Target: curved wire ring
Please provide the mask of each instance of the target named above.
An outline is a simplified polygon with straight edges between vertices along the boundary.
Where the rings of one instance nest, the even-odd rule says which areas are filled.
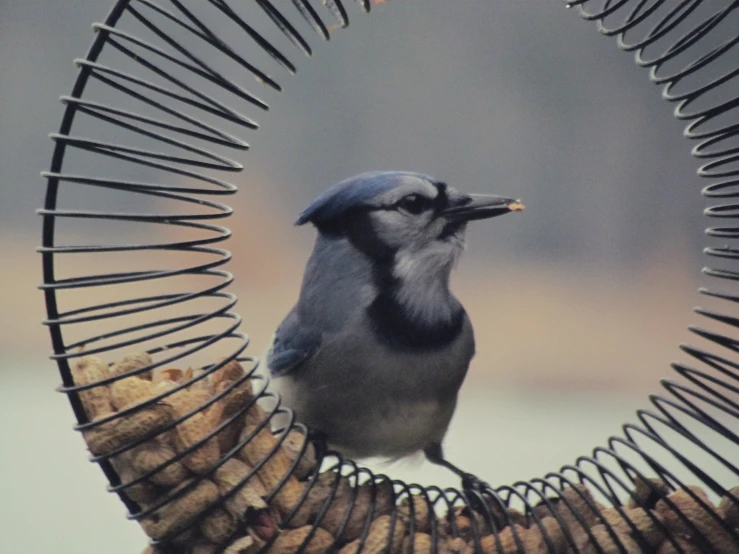
[[[259,11],[299,53],[313,55],[308,39],[289,20],[301,16],[318,36],[329,41],[333,28],[349,26],[349,11],[341,0],[323,0],[321,7],[308,0],[292,0],[291,8],[279,8],[270,0],[258,0],[246,7],[226,0],[208,0],[191,9],[181,0],[118,0],[104,22],[93,25],[97,35],[84,59],[75,60],[80,72],[71,93],[61,98],[65,107],[46,179],[42,237],[43,289],[53,353],[80,431],[96,430],[157,403],[237,359],[250,365],[245,377],[197,408],[129,444],[94,457],[134,519],[141,520],[196,488],[197,480],[143,509],[126,494],[162,467],[124,482],[110,460],[204,411],[248,380],[259,384],[255,359],[243,356],[250,339],[238,330],[242,320],[233,310],[237,297],[227,291],[234,277],[222,268],[232,255],[216,245],[229,239],[231,230],[214,222],[232,215],[230,206],[207,198],[234,194],[237,187],[214,176],[218,172],[239,172],[244,168],[226,154],[248,150],[249,144],[230,130],[258,130],[257,121],[222,102],[223,94],[250,112],[270,107],[235,79],[245,70],[265,86],[281,92],[281,84],[229,45],[211,23],[216,17],[235,25],[250,47],[242,51],[264,53],[290,73],[297,71],[291,57],[248,22]],[[495,547],[502,551],[501,535],[508,528],[518,551],[524,549],[515,518],[539,529],[546,548],[555,551],[552,529],[543,525],[542,509],[554,516],[572,550],[580,551],[570,530],[574,520],[590,537],[589,520],[603,523],[620,552],[628,548],[599,513],[597,502],[609,502],[623,517],[624,501],[638,501],[632,489],[639,482],[656,492],[648,477],[655,474],[672,489],[681,488],[739,544],[738,532],[719,519],[704,501],[687,487],[685,474],[719,495],[728,495],[728,484],[704,469],[698,460],[711,460],[737,478],[739,469],[730,456],[739,444],[739,362],[730,358],[739,352],[736,315],[739,250],[730,243],[739,239],[739,180],[738,67],[723,72],[716,63],[738,53],[739,0],[729,0],[708,15],[701,0],[573,0],[565,4],[630,53],[662,90],[663,99],[675,104],[675,117],[686,122],[685,137],[696,142],[691,154],[704,162],[697,174],[711,181],[701,192],[714,203],[703,214],[723,223],[705,230],[724,244],[706,246],[704,254],[723,265],[702,270],[718,288],[698,289],[725,307],[726,313],[698,308],[695,313],[726,326],[726,334],[693,326],[688,329],[722,350],[712,353],[686,344],[681,346],[700,366],[672,365],[683,381],[663,380],[664,394],[649,397],[655,410],[638,410],[639,425],[629,423],[603,447],[542,478],[474,493],[392,481],[327,451],[322,458],[336,461],[322,472],[334,476],[326,499],[298,552],[303,552],[342,487],[350,483],[350,502],[336,533],[341,536],[356,513],[363,517],[359,548],[366,544],[372,518],[391,487],[391,529],[399,516],[396,505],[420,497],[422,506],[410,502],[410,552],[420,506],[444,513],[453,539],[464,534],[457,518],[477,509],[481,519],[472,518],[469,540],[481,552],[483,535],[492,535]],[[145,345],[155,361],[131,374],[140,375],[229,343],[232,352],[219,362],[204,365],[199,376],[137,406],[89,421],[79,394],[122,379],[116,374],[97,383],[75,384],[69,364],[84,354],[111,354],[135,345]],[[59,221],[166,225],[199,238],[130,243],[78,245],[60,243]],[[61,187],[140,195],[157,199],[169,206],[190,208],[178,213],[130,213],[58,208]],[[59,265],[73,257],[148,253],[183,253],[179,266],[59,277]],[[307,434],[276,396],[274,406],[252,433],[242,438],[205,476],[209,476],[264,429],[275,414],[287,416],[287,425],[275,435],[277,443],[239,484],[245,483],[276,454],[291,429]],[[251,400],[205,438],[164,465],[176,463],[244,414],[260,397],[274,396],[263,381]],[[74,172],[76,157],[112,159],[118,169],[116,175],[86,175]],[[124,139],[90,138],[71,133],[81,116]],[[668,499],[664,499],[694,533],[697,546],[711,553],[712,541]],[[318,469],[308,478],[300,502],[287,516],[288,523],[320,483]],[[206,60],[197,48],[210,48],[238,69],[230,73]],[[76,290],[90,293],[90,304],[63,310],[59,308]],[[676,550],[683,552],[677,536],[646,511]],[[161,292],[138,296],[129,286],[144,283],[161,286]],[[436,550],[441,532],[440,520],[431,517],[428,530]],[[677,435],[695,447],[687,453],[669,444],[668,435]],[[357,506],[361,485],[370,495],[370,510],[364,514]],[[182,293],[171,290],[182,276],[200,284]],[[91,291],[104,286],[118,299],[97,301]],[[640,548],[649,549],[648,539],[629,521]],[[692,60],[679,69],[666,67],[680,54]],[[273,499],[286,485],[288,474],[268,492]],[[372,10],[371,0],[356,0],[364,13]],[[586,484],[599,495],[597,501],[577,486]],[[680,476],[664,464],[676,460],[681,464]],[[161,537],[161,545],[177,538],[183,530]],[[166,312],[187,306],[187,315]],[[201,513],[190,521],[192,527],[204,517]],[[389,552],[394,536],[388,534],[386,548]]]

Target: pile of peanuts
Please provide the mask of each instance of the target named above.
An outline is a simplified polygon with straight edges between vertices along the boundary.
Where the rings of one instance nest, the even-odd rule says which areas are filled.
[[[267,414],[254,400],[251,384],[239,362],[232,361],[213,371],[169,368],[146,371],[153,361],[147,353],[132,353],[111,365],[94,356],[82,356],[72,368],[76,386],[90,385],[117,375],[121,379],[81,391],[78,395],[91,422],[102,422],[82,432],[91,453],[108,457],[124,483],[124,493],[145,511],[157,507],[139,521],[149,538],[168,541],[168,548],[150,546],[145,554],[256,554],[331,553],[344,554],[432,554],[434,536],[439,554],[571,553],[621,553],[620,543],[627,553],[679,553],[672,540],[687,554],[702,552],[693,525],[719,554],[739,554],[739,543],[724,527],[739,531],[739,504],[726,495],[716,508],[698,486],[689,490],[709,507],[706,511],[686,490],[670,492],[661,480],[638,481],[629,504],[620,509],[604,507],[593,499],[584,484],[566,488],[561,499],[548,499],[526,515],[488,499],[487,511],[493,514],[498,529],[495,534],[479,511],[461,505],[439,516],[423,495],[407,495],[398,503],[391,481],[383,480],[359,484],[333,470],[318,474],[315,452],[302,433],[292,430],[283,438],[271,432]],[[155,401],[159,396],[185,384],[184,388]],[[729,493],[739,498],[739,486]],[[189,414],[171,429],[164,429]],[[115,413],[132,410],[119,418]],[[235,417],[249,403],[249,409]]]

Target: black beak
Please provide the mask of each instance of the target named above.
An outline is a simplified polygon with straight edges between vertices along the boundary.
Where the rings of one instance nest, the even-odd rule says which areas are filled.
[[[468,221],[491,218],[514,211],[522,211],[525,207],[519,200],[495,196],[485,195],[464,195],[466,196],[454,205],[447,208],[441,213],[451,221]]]

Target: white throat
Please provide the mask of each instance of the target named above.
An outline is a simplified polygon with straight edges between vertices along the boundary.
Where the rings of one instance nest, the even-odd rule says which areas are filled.
[[[449,289],[450,274],[463,248],[463,243],[456,241],[443,242],[437,241],[418,251],[411,248],[402,249],[396,254],[393,275],[397,280],[395,298],[411,317],[430,326],[451,321],[458,306]]]

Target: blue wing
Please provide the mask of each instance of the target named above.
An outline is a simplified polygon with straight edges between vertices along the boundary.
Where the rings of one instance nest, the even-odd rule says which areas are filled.
[[[295,309],[293,309],[277,329],[273,343],[267,355],[267,365],[272,377],[281,377],[295,370],[302,364],[316,353],[321,343],[322,335],[313,329],[300,323]]]

